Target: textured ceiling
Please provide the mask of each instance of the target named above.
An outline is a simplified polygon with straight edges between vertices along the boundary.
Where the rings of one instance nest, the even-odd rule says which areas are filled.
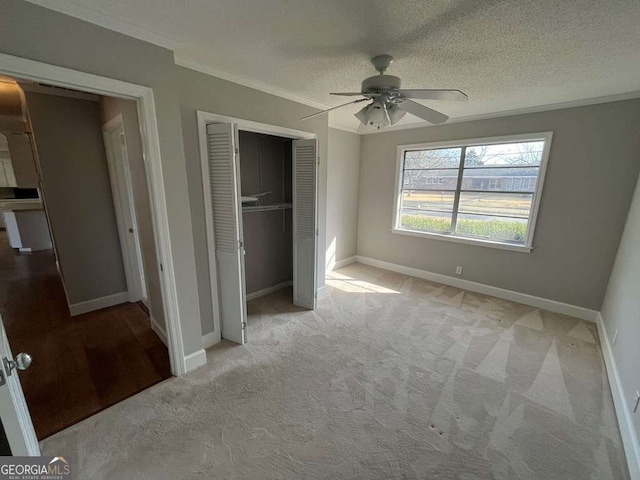
[[[329,91],[359,90],[361,79],[376,73],[368,62],[371,55],[389,53],[396,59],[388,73],[401,76],[405,88],[455,88],[465,91],[471,100],[465,103],[427,101],[422,102],[455,118],[490,114],[640,91],[640,1],[635,0],[319,0],[192,0],[183,3],[170,0],[73,0],[32,0],[39,4],[174,49],[178,63],[192,62],[299,96],[325,105],[336,105],[346,100],[328,96]],[[331,114],[331,122],[356,128],[358,123],[352,114],[359,109],[356,105]],[[416,123],[417,119],[407,114],[403,123]]]

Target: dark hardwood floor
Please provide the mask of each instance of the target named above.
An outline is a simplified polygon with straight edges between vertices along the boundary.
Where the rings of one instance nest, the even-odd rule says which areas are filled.
[[[42,439],[145,389],[171,376],[167,349],[151,328],[148,316],[141,305],[129,303],[73,317],[69,313],[63,286],[57,271],[52,251],[35,252],[31,254],[20,254],[10,248],[5,230],[0,230],[0,311],[14,356],[21,351],[30,353],[35,358],[30,368],[19,375],[38,438]]]

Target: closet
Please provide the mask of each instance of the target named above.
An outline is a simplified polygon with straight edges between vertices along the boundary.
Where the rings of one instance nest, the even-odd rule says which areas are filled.
[[[292,185],[292,140],[285,138],[259,133],[239,131],[239,155],[241,186],[241,204],[245,254],[245,286],[248,300],[252,299],[293,284]]]
[[[313,310],[316,300],[317,216],[317,150],[315,138],[301,138],[295,134],[283,135],[231,123],[211,123],[206,126],[207,146],[207,159],[206,172],[209,180],[204,182],[212,291],[222,337],[240,343],[246,343],[246,301],[293,284],[293,304]]]

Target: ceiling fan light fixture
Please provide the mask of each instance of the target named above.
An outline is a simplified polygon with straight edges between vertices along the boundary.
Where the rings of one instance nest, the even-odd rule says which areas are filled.
[[[391,123],[387,109],[386,104],[380,101],[374,101],[355,114],[355,117],[366,127],[374,129],[380,129],[390,125]]]
[[[362,124],[366,126],[368,123],[368,111],[369,105],[367,105],[364,107],[354,115]]]
[[[406,113],[407,112],[403,110],[397,105],[396,104],[389,106],[387,109],[388,114],[391,125],[394,125],[403,118]]]

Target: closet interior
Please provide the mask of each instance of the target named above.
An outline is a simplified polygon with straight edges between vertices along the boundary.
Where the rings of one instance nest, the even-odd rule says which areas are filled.
[[[247,301],[292,285],[293,276],[293,190],[292,139],[246,131],[239,131],[238,136],[242,222],[243,229],[246,296]]]

